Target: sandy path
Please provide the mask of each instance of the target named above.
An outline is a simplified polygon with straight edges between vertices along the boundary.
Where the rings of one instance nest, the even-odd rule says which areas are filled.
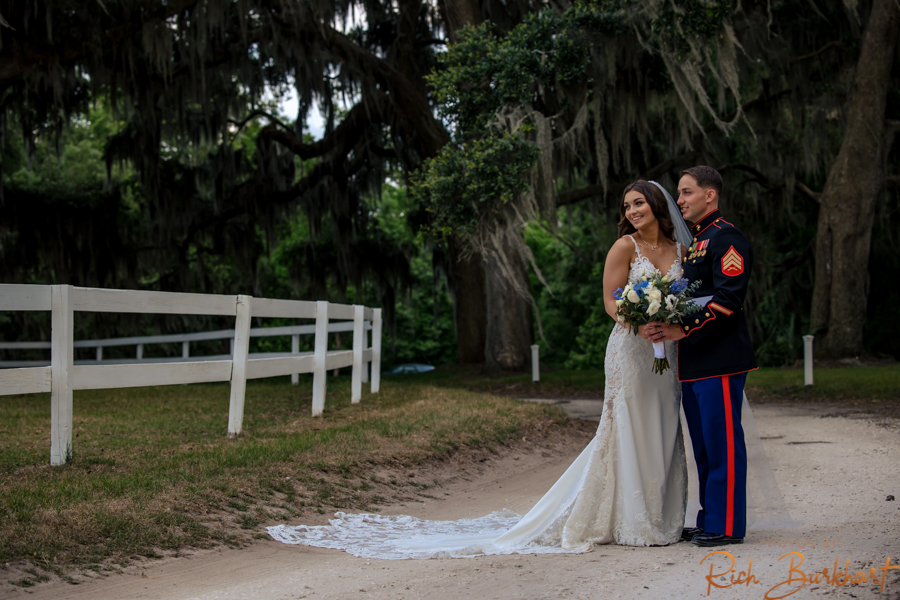
[[[707,590],[711,560],[716,573],[726,571],[730,560],[723,554],[701,561],[710,552],[684,543],[662,548],[599,547],[582,555],[531,555],[419,561],[387,561],[360,559],[338,551],[285,545],[264,540],[247,549],[200,552],[189,557],[150,562],[113,575],[75,586],[57,581],[28,590],[4,588],[3,595],[10,598],[101,600],[149,599],[198,600],[227,599],[401,599],[456,600],[462,598],[510,599],[603,598],[698,598],[757,599],[782,597],[800,584],[770,589],[788,578],[791,556],[778,560],[790,551],[802,553],[804,562],[798,569],[809,575],[838,563],[841,571],[849,558],[851,572],[884,565],[890,555],[892,567],[900,562],[900,502],[885,501],[888,495],[900,496],[900,433],[846,413],[837,417],[833,408],[809,405],[761,405],[753,411],[770,460],[792,516],[805,524],[789,530],[750,532],[745,545],[722,548],[733,554],[737,571],[746,571],[752,559],[751,573],[759,583]],[[534,455],[496,459],[437,491],[444,498],[396,506],[386,511],[439,520],[481,515],[503,507],[523,513],[546,491],[581,449],[571,448],[566,456]],[[900,568],[888,573],[883,592],[871,583],[840,587],[820,580],[787,597],[900,598]],[[586,413],[599,412],[588,404],[578,406]],[[719,585],[729,584],[728,578],[712,578]]]

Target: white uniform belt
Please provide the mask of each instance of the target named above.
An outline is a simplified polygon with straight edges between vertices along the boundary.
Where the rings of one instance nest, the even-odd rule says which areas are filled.
[[[693,299],[695,303],[701,306],[706,306],[709,301],[714,297],[713,295],[709,295],[709,296],[698,297],[694,298]]]

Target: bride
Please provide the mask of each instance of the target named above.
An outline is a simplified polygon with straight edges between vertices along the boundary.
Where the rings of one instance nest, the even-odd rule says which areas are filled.
[[[664,545],[676,542],[681,538],[687,500],[687,475],[680,417],[681,388],[674,368],[659,375],[652,372],[653,350],[650,342],[618,323],[609,338],[605,363],[606,381],[602,417],[595,437],[557,482],[524,517],[503,510],[481,518],[452,521],[426,521],[407,516],[337,513],[330,526],[269,526],[270,536],[285,543],[341,549],[364,558],[418,558],[472,556],[488,554],[585,552],[595,544],[617,544],[637,546]],[[616,308],[613,291],[653,270],[680,279],[683,245],[675,240],[690,236],[675,203],[658,183],[638,180],[626,188],[620,208],[619,238],[607,256],[604,277],[604,304],[611,318],[615,319]],[[675,343],[668,342],[666,351],[671,358],[676,354]]]

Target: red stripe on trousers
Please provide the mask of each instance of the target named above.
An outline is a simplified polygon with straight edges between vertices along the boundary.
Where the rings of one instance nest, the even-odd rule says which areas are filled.
[[[726,528],[725,535],[732,536],[733,530],[734,506],[735,468],[734,433],[730,389],[728,375],[722,377],[727,439],[727,487],[726,510]]]

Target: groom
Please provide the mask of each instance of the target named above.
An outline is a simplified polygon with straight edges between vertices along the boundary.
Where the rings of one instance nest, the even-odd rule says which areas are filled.
[[[718,206],[723,186],[721,175],[710,166],[697,166],[684,170],[678,186],[678,204],[686,221],[691,223],[692,244],[683,265],[685,278],[702,283],[695,293],[695,301],[705,307],[702,311],[685,317],[676,325],[653,323],[646,327],[644,337],[652,341],[678,340],[678,369],[683,388],[683,405],[698,469],[700,510],[694,528],[685,529],[681,538],[703,547],[742,543],[746,527],[746,483],[747,461],[741,418],[744,385],[748,371],[757,368],[743,308],[752,264],[752,249],[744,234],[721,217]]]

